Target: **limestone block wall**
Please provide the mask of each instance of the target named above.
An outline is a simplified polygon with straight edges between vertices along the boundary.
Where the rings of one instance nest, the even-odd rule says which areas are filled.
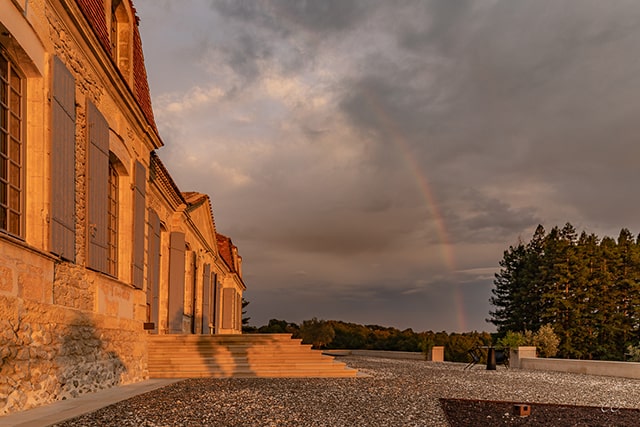
[[[147,378],[145,334],[139,319],[118,317],[95,312],[97,279],[91,277],[91,273],[78,267],[64,263],[57,263],[50,256],[0,243],[0,257],[2,264],[0,287],[0,415],[36,407],[56,400],[65,399],[121,384],[136,382]]]
[[[520,358],[520,369],[550,371],[567,372],[581,374],[607,376],[636,379],[640,379],[640,363],[634,362],[604,361],[587,360],[565,359],[541,358]]]
[[[509,363],[509,367],[514,368],[521,368],[521,360],[527,358],[537,358],[537,347],[533,346],[518,346],[520,347],[510,349]]]
[[[433,346],[427,354],[427,357],[426,357],[428,361],[439,362],[443,362],[444,360],[444,346]]]

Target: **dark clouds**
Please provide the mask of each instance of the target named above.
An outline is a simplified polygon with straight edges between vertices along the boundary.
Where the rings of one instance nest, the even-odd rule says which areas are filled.
[[[503,250],[519,238],[528,239],[539,222],[549,227],[570,221],[579,229],[615,236],[622,226],[640,232],[635,186],[638,179],[637,113],[640,109],[640,61],[634,54],[640,42],[640,5],[631,0],[608,3],[594,0],[366,1],[242,1],[194,0],[177,8],[170,0],[136,0],[157,121],[166,146],[159,152],[181,188],[212,194],[217,227],[234,239],[244,257],[251,318],[258,324],[275,317],[297,322],[313,316],[426,329],[486,329],[491,282]]]
[[[340,31],[350,29],[366,16],[368,9],[367,2],[358,1],[325,0],[320,2],[309,0],[279,0],[254,2],[250,1],[235,1],[231,0],[221,1],[213,0],[210,5],[223,16],[240,20],[248,24],[264,26],[282,34],[295,36],[294,31],[300,27],[306,30],[320,33]]]

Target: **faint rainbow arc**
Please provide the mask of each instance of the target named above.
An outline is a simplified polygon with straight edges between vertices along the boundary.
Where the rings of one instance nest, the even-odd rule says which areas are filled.
[[[369,91],[365,91],[365,95],[370,106],[377,120],[382,124],[383,128],[389,135],[391,140],[399,150],[410,172],[417,184],[420,193],[435,222],[436,229],[442,250],[442,256],[445,266],[451,271],[455,270],[455,256],[447,228],[444,219],[426,176],[422,171],[411,152],[403,132],[389,115],[378,100],[376,95]]]

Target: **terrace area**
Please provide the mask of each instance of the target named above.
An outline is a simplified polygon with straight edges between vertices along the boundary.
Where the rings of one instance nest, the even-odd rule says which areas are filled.
[[[130,397],[122,392],[111,401],[104,398],[101,409],[77,406],[74,414],[68,411],[63,417],[79,416],[71,419],[54,419],[55,404],[50,406],[48,418],[44,415],[30,419],[28,414],[48,409],[40,408],[0,419],[0,425],[32,426],[53,425],[64,427],[93,425],[108,426],[196,426],[209,425],[242,426],[446,426],[481,425],[548,425],[551,419],[554,425],[637,425],[640,409],[640,380],[569,373],[508,369],[501,366],[495,371],[487,371],[481,364],[470,370],[464,370],[465,364],[457,363],[355,356],[338,358],[361,374],[355,378],[203,378],[156,384],[165,386]],[[525,403],[531,406],[531,416],[521,417],[510,411],[514,403]],[[500,406],[495,402],[509,402]],[[559,407],[544,404],[567,405]]]

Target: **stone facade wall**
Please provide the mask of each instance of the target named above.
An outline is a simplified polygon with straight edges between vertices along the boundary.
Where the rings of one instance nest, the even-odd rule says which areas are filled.
[[[137,27],[129,27],[132,32],[135,82],[120,78],[109,55],[85,20],[86,5],[94,13],[103,10],[101,0],[31,0],[27,8],[9,0],[0,10],[0,25],[9,34],[2,38],[2,46],[12,53],[11,60],[25,76],[26,162],[24,166],[24,232],[16,237],[0,231],[0,416],[121,384],[140,381],[148,378],[146,333],[142,324],[147,321],[149,265],[147,229],[139,236],[134,214],[153,207],[161,221],[158,288],[159,310],[159,330],[166,332],[169,294],[168,233],[177,231],[184,233],[191,260],[185,284],[183,333],[202,332],[202,316],[204,267],[207,263],[220,286],[233,287],[240,296],[245,287],[238,272],[229,268],[217,253],[215,229],[210,202],[187,203],[165,170],[167,185],[156,184],[151,177],[150,155],[162,145],[153,118]],[[93,171],[91,167],[88,111],[91,102],[108,123],[108,149],[110,159],[117,169],[118,204],[117,211],[117,268],[108,275],[91,270],[87,250],[91,227],[89,188]],[[59,164],[51,161],[56,122],[52,119],[58,99],[52,93],[56,77],[54,56],[58,58],[73,77],[75,162],[70,165],[75,176],[75,197],[63,200],[73,204],[75,255],[57,257],[51,229],[53,197]],[[139,164],[147,171],[145,209],[135,210],[135,173]],[[131,266],[138,261],[133,250],[145,246],[143,274],[135,281]],[[240,325],[229,331],[220,331],[221,312],[225,311],[219,293],[216,297],[216,332],[240,333]],[[128,1],[126,7],[130,24],[138,22]]]
[[[96,280],[89,280],[90,274],[81,268],[63,263],[56,264],[46,256],[10,244],[0,246],[0,254],[3,260],[0,291],[0,415],[31,408],[57,400],[69,398],[117,385],[140,381],[147,378],[145,332],[141,329],[141,321],[97,313],[92,310],[96,305]]]

